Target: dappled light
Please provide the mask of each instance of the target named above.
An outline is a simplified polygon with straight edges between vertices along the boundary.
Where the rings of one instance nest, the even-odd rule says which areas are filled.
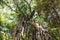
[[[0,40],[60,40],[60,0],[0,0]]]

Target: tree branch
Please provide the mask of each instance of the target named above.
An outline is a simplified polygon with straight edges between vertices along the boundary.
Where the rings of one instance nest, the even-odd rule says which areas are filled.
[[[14,3],[19,11],[24,15],[23,11],[21,9],[18,5],[18,1],[17,0],[13,0]]]
[[[31,7],[29,3],[25,0],[24,1],[28,6],[30,10],[31,13]]]
[[[9,6],[6,2],[2,1],[1,2],[11,9],[13,11],[17,13],[19,13],[17,11],[12,9],[13,8]]]

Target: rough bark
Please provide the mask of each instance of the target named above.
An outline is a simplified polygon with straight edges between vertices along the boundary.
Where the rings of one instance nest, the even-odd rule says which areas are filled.
[[[15,37],[14,40],[25,40],[27,39],[22,39],[23,34],[25,33],[29,34],[28,35],[31,35],[27,37],[29,38],[26,40],[56,40],[55,37],[50,34],[49,31],[45,31],[47,30],[40,28],[42,27],[37,27],[37,25],[32,24],[26,25],[28,24],[23,25],[22,22],[24,21],[20,21],[18,24],[18,25],[16,29]],[[29,29],[33,29],[33,30],[30,34],[26,33],[29,31]],[[39,25],[38,24],[38,26],[39,26]]]

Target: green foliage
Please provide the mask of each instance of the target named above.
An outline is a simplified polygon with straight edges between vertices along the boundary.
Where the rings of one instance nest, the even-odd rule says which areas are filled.
[[[14,0],[13,2],[12,0],[0,0],[0,28],[2,28],[2,30],[5,29],[5,28],[12,32],[11,34],[11,37],[12,37],[12,33],[15,33],[13,31],[16,26],[16,25],[18,23],[19,18],[21,18],[21,17],[23,15],[23,16],[28,18],[29,15],[31,15],[31,13],[33,10],[36,10],[37,11],[37,15],[34,14],[31,20],[36,22],[34,22],[43,25],[43,27],[45,27],[45,28],[50,28],[51,33],[54,34],[55,37],[59,40],[60,40],[60,36],[59,35],[60,35],[59,31],[60,32],[60,28],[59,28],[60,27],[60,19],[59,18],[60,18],[60,14],[59,13],[60,11],[57,11],[57,10],[60,10],[60,0],[54,0],[54,1],[53,0],[33,0],[31,1],[30,0],[28,1],[28,0],[17,0],[17,1]],[[0,40],[9,40],[9,37],[8,34],[5,32],[0,34]],[[34,30],[31,29],[28,31],[28,33],[24,33],[24,34],[22,38],[23,38],[23,40],[28,40],[28,37],[30,36],[30,33],[32,33]],[[7,30],[4,30],[4,31],[7,31]],[[20,16],[18,17],[18,16]],[[58,29],[59,28],[59,29]]]

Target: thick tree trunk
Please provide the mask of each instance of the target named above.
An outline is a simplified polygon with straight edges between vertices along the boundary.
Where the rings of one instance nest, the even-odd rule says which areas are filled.
[[[14,40],[57,40],[54,37],[52,37],[49,32],[44,29],[42,27],[39,27],[39,25],[31,24],[28,25],[23,18],[19,21],[18,25],[17,25],[16,32],[15,32]],[[24,33],[26,33],[28,36],[26,37],[27,39],[23,39]],[[29,32],[31,28],[32,31],[31,32]],[[29,33],[28,32],[29,32]]]

